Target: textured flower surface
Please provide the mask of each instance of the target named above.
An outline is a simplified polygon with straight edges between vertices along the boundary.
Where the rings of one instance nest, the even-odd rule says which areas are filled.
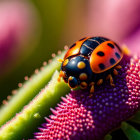
[[[66,98],[62,97],[63,102],[61,102],[55,110],[51,109],[54,115],[50,115],[50,118],[46,118],[47,123],[43,123],[43,128],[39,128],[40,132],[35,133],[35,138],[41,140],[46,139],[70,139],[74,140],[83,139],[90,139],[99,140],[103,139],[105,135],[113,129],[119,126],[122,121],[126,120],[132,116],[140,107],[140,61],[139,57],[135,57],[131,58],[126,55],[120,63],[123,68],[119,70],[119,74],[114,79],[115,87],[110,87],[108,80],[101,86],[95,88],[95,92],[93,96],[89,98],[89,92],[81,90],[73,91],[68,95],[67,94]]]

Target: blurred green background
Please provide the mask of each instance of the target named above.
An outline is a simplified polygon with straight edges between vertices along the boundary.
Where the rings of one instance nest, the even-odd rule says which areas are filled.
[[[95,36],[99,35],[103,36],[108,37],[120,44],[130,35],[139,29],[140,22],[139,18],[140,10],[140,2],[136,1],[134,2],[130,0],[124,0],[123,2],[120,0],[109,0],[105,1],[99,0],[72,0],[68,1],[64,0],[24,0],[20,1],[12,0],[1,0],[0,3],[0,105],[5,98],[11,94],[12,90],[17,89],[19,83],[23,83],[25,81],[24,77],[32,75],[36,69],[41,67],[44,61],[48,61],[52,57],[52,53],[57,53],[58,50],[63,50],[64,46],[73,44],[77,40],[83,37],[88,36]]]
[[[24,0],[25,4],[24,6],[30,6],[29,9],[21,9],[33,13],[31,18],[29,20],[33,21],[33,23],[35,26],[32,31],[33,32],[31,41],[28,42],[23,45],[19,43],[22,47],[27,48],[23,51],[19,50],[20,55],[17,55],[15,60],[11,62],[12,64],[13,65],[9,64],[4,71],[0,76],[0,102],[2,103],[3,100],[7,98],[7,96],[11,94],[12,90],[17,89],[18,87],[18,83],[21,83],[25,81],[23,77],[28,76],[30,77],[34,72],[36,68],[40,68],[43,64],[44,61],[47,61],[52,58],[52,53],[57,53],[58,50],[63,50],[65,44],[69,45],[71,44],[78,39],[84,36],[84,30],[85,26],[80,23],[80,27],[78,26],[80,21],[81,20],[76,17],[82,17],[82,13],[80,13],[80,9],[85,6],[85,2],[81,0],[81,1],[74,2],[74,0],[70,1],[61,0],[59,1],[53,0],[49,1],[45,0],[34,0],[26,1]],[[4,3],[0,2],[0,5]],[[78,10],[79,8],[78,12],[74,12]],[[19,1],[16,3],[20,3]],[[7,59],[9,59],[7,55]],[[26,40],[23,41],[26,42]],[[1,13],[1,8],[0,11]],[[22,17],[22,12],[21,15]]]

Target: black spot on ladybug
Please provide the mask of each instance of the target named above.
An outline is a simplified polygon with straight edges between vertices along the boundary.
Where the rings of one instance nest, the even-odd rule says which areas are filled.
[[[74,47],[76,44],[75,42],[71,47],[70,45],[70,48]]]
[[[81,41],[85,39],[86,37],[83,38],[78,41]]]
[[[114,45],[110,43],[107,44],[107,45],[112,48],[114,48]]]
[[[96,53],[98,54],[96,55],[100,56],[104,56],[105,55],[104,52],[100,51]]]
[[[120,58],[120,55],[116,52],[115,54],[118,59]]]
[[[116,63],[115,59],[113,57],[112,59],[111,57],[110,62],[112,65]]]
[[[103,70],[105,69],[105,65],[102,63],[100,63],[99,66],[100,69]]]

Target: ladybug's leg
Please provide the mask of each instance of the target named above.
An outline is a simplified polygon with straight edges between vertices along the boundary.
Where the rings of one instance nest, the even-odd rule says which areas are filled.
[[[65,72],[64,71],[60,71],[59,76],[57,80],[60,82],[61,78],[61,77],[65,77]]]
[[[91,86],[90,91],[91,95],[90,93],[91,96],[93,92],[94,94],[94,87],[95,83],[93,82],[91,82],[90,85]]]
[[[123,67],[120,65],[118,65],[114,68],[113,73],[114,75],[118,75],[118,73],[117,69],[121,69]]]
[[[120,65],[115,66],[116,69],[121,69],[123,67]]]
[[[99,79],[97,83],[97,85],[101,85],[103,83],[103,79]]]
[[[107,77],[107,81],[109,78],[110,82],[110,85],[114,87],[116,85],[113,83],[113,79],[111,74],[110,73]]]
[[[118,75],[118,71],[115,69],[114,68],[113,73],[114,75]]]
[[[71,88],[76,88],[78,86],[78,82],[76,78],[74,76],[70,76],[68,79],[68,84],[70,87]]]
[[[87,88],[88,84],[85,82],[81,82],[80,85],[81,88],[83,89]]]

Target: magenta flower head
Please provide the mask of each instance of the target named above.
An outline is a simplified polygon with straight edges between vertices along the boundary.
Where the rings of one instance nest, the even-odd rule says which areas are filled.
[[[81,90],[71,91],[66,97],[62,97],[62,101],[55,109],[51,109],[54,115],[50,115],[46,120],[47,122],[43,124],[43,128],[39,128],[40,132],[35,133],[35,138],[39,140],[59,139],[63,139],[80,140],[80,139],[99,140],[103,139],[106,134],[116,127],[120,126],[121,122],[126,120],[132,116],[140,107],[140,58],[136,56],[132,57],[125,55],[119,64],[123,67],[119,70],[119,74],[114,79],[115,87],[111,87],[107,80],[102,86],[96,86],[95,91],[92,97],[89,96],[89,90]]]
[[[24,1],[1,1],[0,4],[0,76],[2,76],[6,71],[10,70],[11,67],[16,64],[20,57],[27,49],[27,47],[29,44],[30,43],[31,44],[33,37],[34,39],[36,38],[32,35],[35,33],[33,33],[38,27],[37,17],[37,13],[35,8],[29,3]],[[30,47],[28,50],[29,50],[32,48]]]

